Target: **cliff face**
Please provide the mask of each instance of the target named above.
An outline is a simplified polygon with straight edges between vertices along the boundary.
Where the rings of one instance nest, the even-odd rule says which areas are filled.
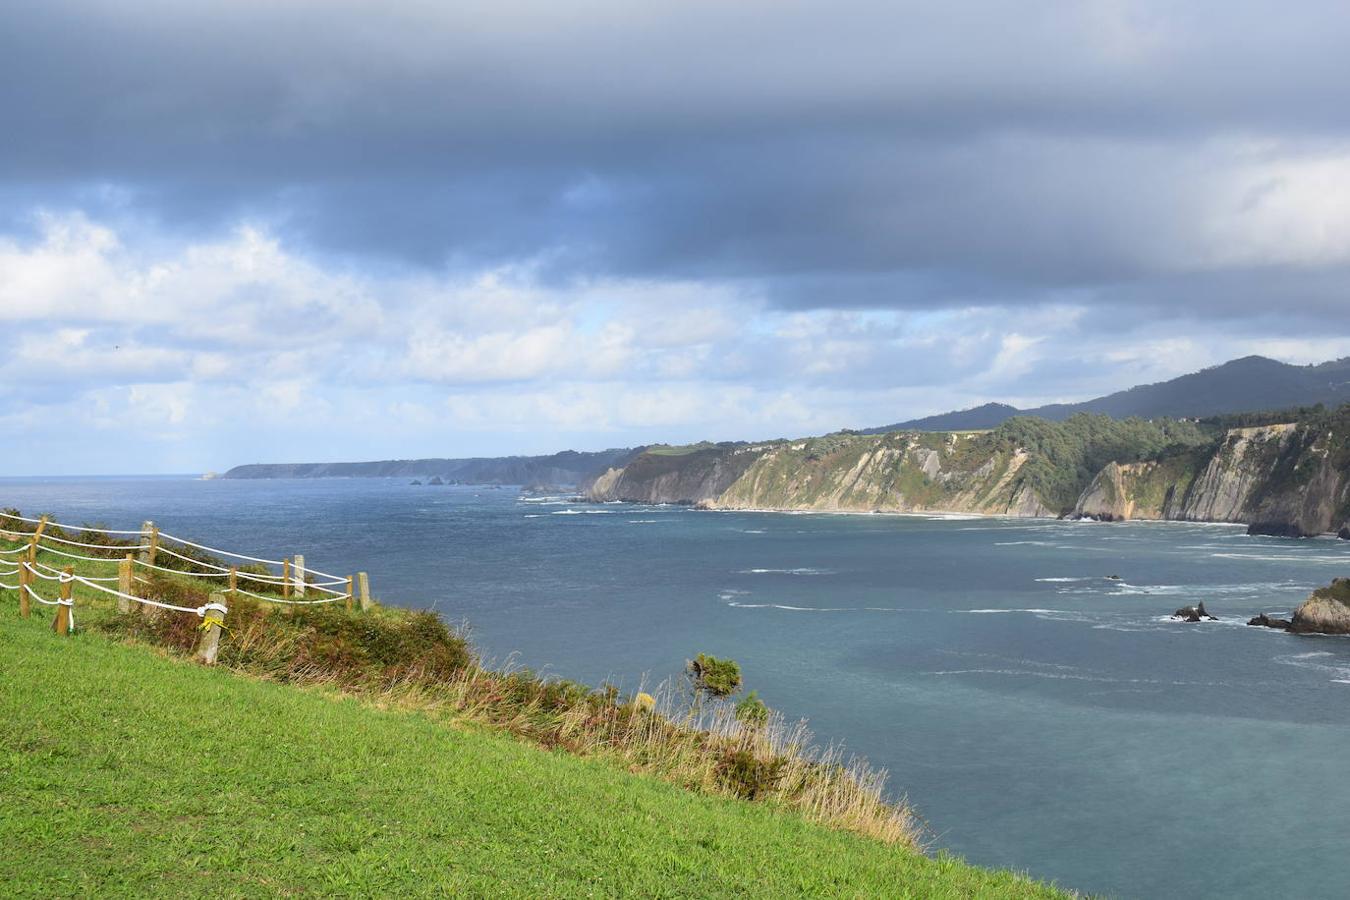
[[[1098,474],[1080,497],[1073,512],[1073,517],[1098,519],[1105,521],[1120,521],[1133,518],[1152,519],[1168,519],[1177,517],[1196,474],[1196,461],[1193,455],[1182,455],[1170,459],[1123,463],[1109,462]]]
[[[597,478],[588,491],[590,498],[599,501],[619,501],[653,503],[708,503],[721,495],[753,464],[758,455],[756,450],[742,447],[713,447],[686,453],[658,452],[643,453],[621,468],[611,468]]]
[[[1296,426],[1287,424],[1230,430],[1186,496],[1181,509],[1169,518],[1199,521],[1244,521],[1243,516],[1251,507],[1255,493],[1266,484],[1276,463],[1285,453],[1297,430]]]
[[[1074,511],[1076,515],[1111,520],[1134,518],[1247,523],[1251,532],[1303,537],[1344,530],[1350,501],[1350,459],[1332,431],[1313,425],[1283,424],[1229,430],[1214,450],[1181,455],[1162,460],[1107,465],[1084,493]]]
[[[1028,456],[1022,450],[985,447],[969,435],[899,433],[878,436],[842,435],[761,445],[718,448],[680,455],[643,454],[622,470],[608,471],[592,485],[591,499],[696,503],[709,508],[844,511],[959,511],[1034,516],[1055,514],[1019,476]]]
[[[1131,445],[1117,433],[1102,432],[1102,420],[1083,420],[1063,426],[1043,423],[975,433],[896,432],[880,435],[845,434],[756,445],[725,445],[645,453],[597,478],[590,492],[591,499],[688,503],[723,509],[915,512],[961,512],[1018,516],[1070,515],[1108,520],[1161,519],[1247,523],[1254,533],[1305,536],[1337,531],[1350,538],[1350,421],[1328,420],[1229,429],[1217,438],[1174,440],[1165,423],[1156,426],[1168,441],[1139,444],[1157,438],[1135,419]],[[1079,444],[1065,443],[1076,434]]]

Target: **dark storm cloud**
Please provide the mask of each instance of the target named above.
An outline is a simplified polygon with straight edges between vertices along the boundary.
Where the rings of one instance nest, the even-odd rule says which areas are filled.
[[[291,244],[314,254],[467,269],[529,259],[553,282],[599,276],[742,282],[785,307],[945,306],[1042,303],[1068,291],[1091,305],[1130,307],[1174,303],[1162,287],[1186,288],[1181,302],[1215,314],[1248,316],[1303,288],[1314,303],[1332,303],[1326,259],[1282,260],[1250,279],[1251,260],[1211,261],[1217,239],[1207,231],[1215,199],[1243,180],[1226,175],[1274,161],[1345,152],[1350,11],[1344,4],[1196,3],[745,3],[484,5],[244,2],[204,9],[179,3],[57,4],[7,9],[0,32],[0,105],[6,120],[0,172],[3,193],[207,232],[244,220],[268,223]]]

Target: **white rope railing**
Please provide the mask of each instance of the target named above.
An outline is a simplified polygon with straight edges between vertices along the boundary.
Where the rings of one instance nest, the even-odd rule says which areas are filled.
[[[49,552],[63,557],[85,561],[103,563],[119,563],[120,559],[105,557],[92,557],[84,555],[72,553],[39,544],[39,549],[45,552]]]
[[[241,589],[232,580],[233,592],[265,602],[293,605],[315,605],[353,599],[352,579],[282,560],[268,559],[216,548],[159,531],[149,522],[139,530],[123,530],[63,524],[48,517],[34,518],[0,511],[0,517],[39,526],[30,532],[18,531],[14,539],[23,542],[21,546],[0,550],[0,556],[19,556],[31,552],[51,553],[68,559],[101,564],[122,564],[126,555],[131,555],[133,565],[169,574],[199,578],[247,580],[279,593],[315,591],[326,596],[309,599],[269,596]],[[241,571],[198,559],[165,544],[161,541],[169,541],[209,553],[272,566],[290,567],[289,575]],[[97,582],[119,582],[122,576],[80,576],[71,579],[91,588],[147,605],[175,611],[201,613],[199,607],[181,607],[128,594],[105,587]],[[142,539],[137,543],[119,544],[83,541],[43,532],[48,527],[79,533],[80,538],[94,534],[113,535],[135,535]],[[34,567],[21,559],[13,560],[37,578],[48,580],[63,580],[65,572],[39,561]],[[161,552],[190,565],[195,571],[157,565],[144,558]],[[119,556],[92,556],[50,546],[49,541],[67,546],[117,552]],[[9,569],[0,568],[0,577],[21,573],[20,566]],[[33,593],[20,577],[20,585],[10,586],[0,581],[0,587],[17,591],[21,586]],[[138,576],[133,576],[137,582],[151,584]],[[308,581],[312,575],[326,580]]]
[[[177,552],[167,547],[161,546],[157,547],[158,552],[164,553],[184,561],[216,571],[228,573],[230,568],[218,566],[210,563],[197,560],[189,556]]]
[[[217,603],[209,603],[194,607],[181,606],[122,592],[105,586],[88,577],[58,571],[58,575],[47,575],[38,569],[47,568],[41,564],[32,565],[25,562],[22,567],[40,578],[66,583],[78,583],[90,588],[112,596],[145,605],[167,610],[195,614],[199,617],[204,617],[206,612],[214,610],[224,613],[228,612],[227,607]],[[60,600],[50,601],[40,597],[29,585],[25,585],[29,595],[47,605],[60,605],[73,606],[75,600],[64,601]]]
[[[92,576],[80,576],[92,581],[115,581],[119,580],[119,576],[96,577]],[[60,574],[62,570],[39,562],[35,564],[48,571]]]
[[[133,560],[133,564],[138,566],[170,574],[181,575],[188,575],[198,578],[221,578],[228,577],[229,572],[212,572],[208,573],[190,572],[179,569],[173,569],[156,565],[137,558]]]
[[[60,607],[67,607],[67,615],[68,629],[72,631],[75,629],[74,602],[73,598],[48,600],[39,595],[30,585],[25,584],[23,587],[31,598],[42,604]],[[56,580],[60,580],[63,584],[73,580],[73,576],[63,575]]]
[[[284,565],[284,561],[267,559],[249,556],[231,551],[222,550],[186,540],[164,532],[160,532],[160,538],[173,540],[181,544],[217,554],[250,561],[273,565]],[[160,549],[165,549],[161,545]]]
[[[266,602],[293,605],[311,605],[332,603],[345,598],[345,595],[334,596],[309,600],[302,600],[263,596],[241,589],[236,589],[237,593]]]
[[[150,549],[148,545],[137,544],[133,545],[123,544],[90,543],[71,540],[45,533],[40,536],[40,540],[46,540],[55,541],[63,544],[88,548],[112,550],[127,552],[141,551]]]
[[[24,585],[25,589],[32,599],[36,600],[40,603],[47,605],[56,606],[64,605],[73,606],[73,599],[68,601],[63,601],[59,599],[51,600],[45,599],[40,595],[29,585]]]
[[[216,603],[209,603],[196,607],[188,607],[171,604],[149,598],[145,598],[129,594],[97,584],[76,576],[75,580],[80,582],[91,588],[101,591],[110,595],[154,607],[174,611],[195,614],[199,617],[204,617],[205,613],[212,610],[217,610],[223,613],[229,611],[223,605]]]
[[[144,533],[140,530],[118,530],[89,526],[76,526],[60,523],[48,518],[31,518],[4,512],[0,512],[0,517],[39,525],[45,523],[50,526],[58,527],[64,530],[83,532],[87,533],[92,532],[123,535],[140,535]]]

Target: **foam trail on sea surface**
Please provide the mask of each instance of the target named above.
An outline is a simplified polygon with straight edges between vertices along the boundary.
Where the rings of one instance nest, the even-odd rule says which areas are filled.
[[[797,568],[755,568],[743,570],[738,570],[737,574],[780,574],[802,576],[830,575],[835,574],[834,570],[803,567]]]

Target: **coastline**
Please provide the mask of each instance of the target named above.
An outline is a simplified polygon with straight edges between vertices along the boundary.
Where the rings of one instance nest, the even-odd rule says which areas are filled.
[[[1213,520],[1138,518],[1110,521],[1088,517],[1050,516],[1025,516],[1003,513],[988,513],[948,510],[914,511],[829,509],[777,507],[734,507],[681,503],[649,503],[642,501],[612,500],[599,501],[588,499],[583,495],[573,502],[599,505],[619,503],[635,506],[661,506],[682,507],[701,512],[724,513],[764,513],[786,515],[841,515],[867,517],[896,517],[951,521],[970,520],[996,520],[1014,522],[1054,522],[1077,523],[1106,526],[1137,523],[1169,525],[1192,525],[1249,529],[1251,523]],[[1307,539],[1340,539],[1335,532],[1323,532]]]

